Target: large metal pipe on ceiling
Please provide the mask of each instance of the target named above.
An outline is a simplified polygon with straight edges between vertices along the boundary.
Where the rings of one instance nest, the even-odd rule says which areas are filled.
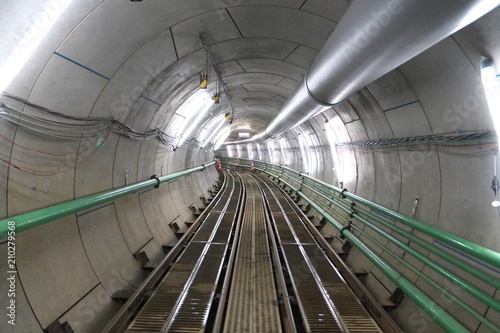
[[[500,4],[500,0],[355,0],[351,5],[331,35],[306,74],[303,80],[285,103],[278,115],[271,121],[265,131],[255,136],[252,140],[264,140],[278,135],[300,124],[330,107],[343,101],[360,89],[424,51],[435,44],[489,12]]]

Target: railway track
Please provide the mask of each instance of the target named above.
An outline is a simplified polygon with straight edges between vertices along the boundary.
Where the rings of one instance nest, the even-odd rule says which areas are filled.
[[[291,200],[273,183],[266,178],[243,172],[226,171],[226,180],[211,210],[199,224],[193,225],[192,235],[184,241],[183,249],[155,287],[148,292],[138,309],[130,312],[130,319],[111,321],[120,324],[107,326],[104,332],[263,332],[267,333],[282,332],[382,332],[376,322],[354,294],[313,236]]]

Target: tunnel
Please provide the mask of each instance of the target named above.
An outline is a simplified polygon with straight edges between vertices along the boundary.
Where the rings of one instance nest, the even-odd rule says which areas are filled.
[[[286,196],[305,224],[312,226],[322,252],[342,259],[333,266],[351,287],[355,284],[369,296],[356,298],[373,317],[384,317],[402,332],[452,332],[439,320],[457,323],[465,332],[500,332],[500,206],[497,174],[498,142],[495,125],[500,126],[500,103],[491,102],[500,96],[500,17],[499,0],[212,0],[4,0],[0,17],[0,232],[0,332],[99,332],[105,329],[128,300],[174,250],[179,252],[210,212],[228,193],[230,186],[252,188],[259,178],[263,185],[259,193],[267,197],[268,220],[274,220],[273,205]],[[374,228],[361,224],[360,214],[366,211]],[[343,200],[347,210],[334,206],[333,197]],[[341,275],[351,269],[358,282]],[[299,310],[299,293],[290,302]],[[374,234],[382,230],[393,243]],[[414,285],[422,297],[409,294]],[[429,246],[412,239],[418,234]],[[444,277],[431,268],[439,264]],[[424,254],[412,256],[412,246]],[[391,228],[399,225],[405,237]],[[289,245],[277,247],[285,254]],[[313,264],[318,271],[324,260]],[[291,266],[282,273],[293,275]],[[27,221],[24,228],[17,216]],[[161,266],[167,271],[173,263]]]

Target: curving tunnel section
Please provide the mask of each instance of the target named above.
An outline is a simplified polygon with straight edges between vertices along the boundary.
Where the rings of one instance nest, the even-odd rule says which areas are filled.
[[[227,109],[226,97],[210,108],[188,140],[174,152],[171,146],[153,140],[138,142],[113,133],[80,141],[49,140],[0,120],[1,145],[0,192],[0,219],[148,179],[153,174],[160,176],[211,162],[215,154],[281,163],[335,185],[341,184],[355,194],[409,215],[414,211],[419,219],[497,251],[500,228],[497,210],[491,207],[492,147],[430,148],[415,151],[386,146],[378,150],[333,149],[334,145],[453,132],[495,130],[482,89],[479,64],[483,55],[499,63],[498,33],[500,12],[497,8],[369,84],[365,81],[344,95],[347,99],[274,138],[249,147],[241,145],[239,157],[235,148],[213,150],[213,142],[200,149]],[[238,141],[240,131],[255,135],[265,130],[295,91],[348,8],[364,2],[337,1],[184,1],[177,3],[160,1],[62,0],[45,1],[8,2],[0,24],[2,30],[0,63],[5,63],[24,41],[31,42],[46,29],[50,18],[61,15],[4,91],[65,115],[84,117],[112,117],[140,132],[160,128],[173,138],[198,109],[186,106],[186,102],[200,94],[199,73],[206,67],[206,56],[197,39],[199,31],[206,31],[208,44],[220,68],[234,103],[234,121],[220,130],[231,129],[227,142]],[[153,262],[163,255],[161,245],[177,240],[169,222],[177,222],[183,230],[193,217],[190,206],[202,207],[201,197],[218,177],[213,168],[162,186],[157,190],[137,193],[19,234],[16,240],[16,267],[18,274],[16,289],[16,327],[1,319],[0,332],[42,332],[55,322],[68,322],[75,332],[98,332],[119,308],[111,296],[118,290],[135,289],[146,276],[133,254],[144,250]],[[391,314],[406,332],[441,330],[413,302],[406,300]],[[346,261],[369,271],[365,284],[375,296],[388,297],[395,286],[359,253],[352,252]],[[0,304],[5,310],[8,302],[6,272],[8,243],[1,243]],[[31,107],[17,102],[8,104],[25,115],[40,115]],[[463,314],[437,296],[433,299],[457,317]],[[481,308],[485,316],[498,324],[498,314],[487,308]],[[477,321],[470,319],[471,331],[488,332]],[[212,81],[203,97],[209,100],[216,88]],[[498,299],[498,291],[490,288],[488,294]],[[406,6],[416,1],[391,1]],[[323,228],[324,235],[334,234],[333,229]],[[412,283],[426,285],[416,277]],[[466,5],[479,2],[452,2]]]

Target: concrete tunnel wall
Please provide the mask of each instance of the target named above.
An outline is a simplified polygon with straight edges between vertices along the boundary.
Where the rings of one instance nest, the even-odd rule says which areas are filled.
[[[6,91],[57,111],[80,116],[113,116],[137,130],[168,127],[176,110],[193,91],[206,57],[196,41],[197,32],[204,29],[210,34],[213,51],[220,63],[235,103],[237,121],[265,107],[272,117],[253,120],[258,127],[271,119],[302,78],[313,59],[349,5],[344,1],[282,1],[241,3],[237,0],[229,3],[189,0],[166,8],[157,2],[136,4],[97,0],[74,1],[69,7]],[[498,212],[491,208],[492,155],[469,156],[432,152],[341,153],[342,166],[334,164],[325,129],[331,125],[339,142],[371,140],[465,130],[494,129],[480,86],[479,59],[487,54],[499,63],[498,34],[500,13],[498,9],[371,84],[345,101],[283,135],[290,152],[289,166],[301,171],[303,164],[298,142],[299,136],[308,135],[310,144],[317,147],[309,157],[317,159],[318,167],[310,173],[333,184],[341,180],[350,191],[394,210],[411,215],[415,196],[421,195],[417,218],[499,252],[498,235],[500,231]],[[16,293],[17,319],[16,332],[42,332],[53,320],[68,321],[76,332],[97,332],[119,308],[110,297],[115,290],[136,288],[145,276],[132,254],[143,249],[153,261],[162,257],[161,244],[176,239],[168,223],[175,220],[184,228],[183,222],[193,219],[188,205],[201,205],[199,198],[217,178],[215,168],[211,168],[153,190],[116,200],[113,204],[73,215],[18,235],[16,257],[19,276]],[[41,169],[59,173],[52,175],[33,175],[6,164],[0,169],[0,219],[123,185],[126,169],[130,183],[192,167],[213,160],[213,152],[186,144],[175,151],[152,140],[141,143],[113,134],[89,157],[80,145],[73,143],[50,143],[0,121],[0,130],[4,138],[0,150],[13,163],[18,160],[41,164]],[[442,331],[406,298],[393,315],[406,332]],[[376,296],[388,296],[396,287],[355,250],[348,257],[348,264],[370,271],[365,283]],[[41,5],[31,0],[31,6],[9,3],[10,15],[1,22],[3,28],[28,25]],[[0,304],[4,309],[7,299],[6,256],[1,255]],[[53,159],[28,151],[22,147],[44,151],[69,153],[64,157]],[[341,168],[351,171],[351,179],[339,179],[335,171]],[[443,306],[456,316],[465,316],[462,311],[447,303]],[[498,325],[500,320],[485,308],[481,312]],[[5,320],[0,320],[0,332],[13,331]],[[275,148],[273,160],[282,164],[280,150]],[[413,282],[425,289],[426,284],[414,276]],[[324,234],[336,234],[332,227],[324,227]],[[470,318],[470,327],[474,332],[479,324]],[[267,147],[262,145],[264,159],[269,160]],[[6,244],[1,244],[0,253],[6,253]],[[497,290],[487,290],[490,294],[499,297]],[[226,154],[224,146],[217,154]],[[481,326],[477,332],[488,332]]]

